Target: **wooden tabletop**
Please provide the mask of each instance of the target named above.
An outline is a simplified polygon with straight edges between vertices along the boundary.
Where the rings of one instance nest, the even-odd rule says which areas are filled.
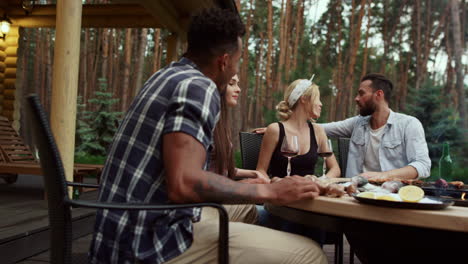
[[[442,210],[426,210],[400,209],[376,206],[363,204],[351,197],[334,198],[320,197],[316,199],[298,202],[287,206],[290,207],[327,215],[385,223],[445,230],[461,232],[468,232],[468,207],[451,206]]]

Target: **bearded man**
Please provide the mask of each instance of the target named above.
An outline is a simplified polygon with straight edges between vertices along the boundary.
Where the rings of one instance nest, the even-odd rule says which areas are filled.
[[[346,172],[346,177],[352,177],[358,175],[377,181],[385,181],[397,179],[409,179],[426,178],[430,176],[431,161],[428,154],[428,149],[422,124],[417,118],[400,113],[393,112],[389,107],[393,84],[388,78],[380,74],[373,73],[363,76],[355,100],[359,108],[360,115],[341,121],[322,124],[328,137],[345,137],[350,138],[350,142]]]

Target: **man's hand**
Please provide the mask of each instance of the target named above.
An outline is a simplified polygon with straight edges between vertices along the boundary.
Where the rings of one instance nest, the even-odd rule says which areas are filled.
[[[265,134],[265,133],[267,129],[266,127],[262,127],[260,128],[256,128],[252,130],[252,133],[261,134]]]
[[[371,180],[379,182],[383,182],[391,180],[385,172],[374,172],[368,171],[370,172],[365,172],[358,175],[366,178],[369,180]]]
[[[277,181],[269,185],[272,191],[275,193],[274,198],[270,203],[278,205],[283,205],[297,201],[309,199],[313,199],[319,196],[320,191],[318,185],[310,180],[300,176],[289,176],[284,178],[280,181]]]
[[[243,179],[236,182],[238,182],[242,183],[257,184],[266,184],[270,183],[269,179],[268,181],[263,178],[245,178],[247,179]]]

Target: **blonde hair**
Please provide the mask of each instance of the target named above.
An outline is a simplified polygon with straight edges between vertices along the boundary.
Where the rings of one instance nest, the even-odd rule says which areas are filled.
[[[279,102],[276,107],[277,112],[277,116],[280,120],[285,121],[289,119],[298,103],[299,99],[291,107],[288,103],[289,98],[291,94],[294,89],[302,79],[298,79],[291,83],[287,88],[284,94],[284,96],[283,101]],[[302,97],[304,96],[310,98],[311,102],[314,102],[319,94],[319,87],[315,84],[312,83],[303,93],[301,96]]]

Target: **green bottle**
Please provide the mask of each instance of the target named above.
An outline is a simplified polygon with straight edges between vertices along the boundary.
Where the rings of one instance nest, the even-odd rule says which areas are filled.
[[[73,199],[79,199],[80,193],[79,188],[75,187],[74,189],[73,187]]]
[[[439,161],[439,176],[440,178],[444,178],[450,180],[452,176],[452,167],[453,163],[449,152],[449,145],[447,142],[443,144],[443,153]]]

